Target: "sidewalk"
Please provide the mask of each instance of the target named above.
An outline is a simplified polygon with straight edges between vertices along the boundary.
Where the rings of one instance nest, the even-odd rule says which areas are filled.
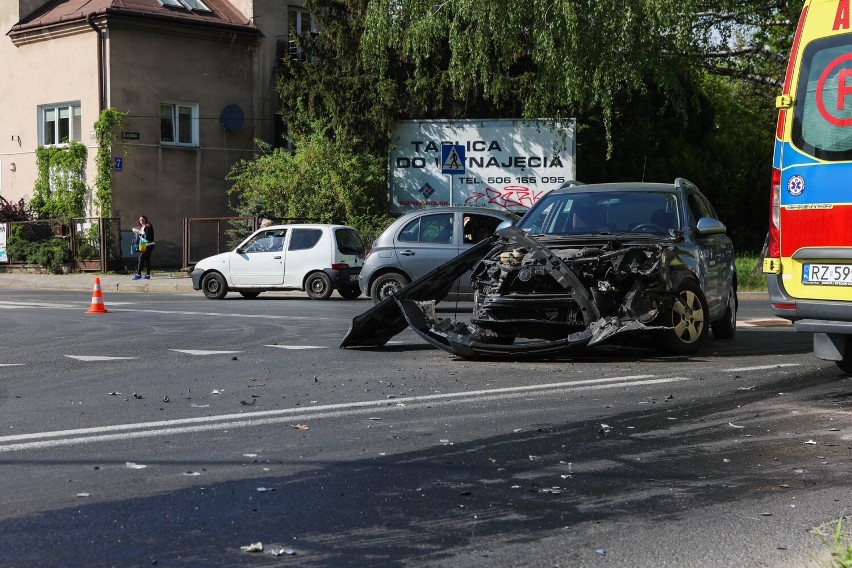
[[[12,289],[44,289],[86,291],[92,293],[94,286],[95,278],[99,278],[102,291],[121,292],[176,292],[201,293],[192,290],[192,281],[188,273],[172,272],[159,273],[154,271],[150,280],[132,280],[132,274],[117,274],[79,273],[62,275],[17,273],[0,273],[0,290],[7,288]]]

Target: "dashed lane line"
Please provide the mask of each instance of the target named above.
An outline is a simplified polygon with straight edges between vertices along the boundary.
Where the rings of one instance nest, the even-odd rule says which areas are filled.
[[[255,319],[276,319],[322,321],[339,321],[338,317],[299,316],[285,315],[255,314],[223,313],[219,312],[201,312],[181,310],[164,310],[133,308],[123,308],[114,306],[131,305],[133,303],[123,302],[105,302],[107,309],[112,312],[146,313],[172,315],[209,316],[221,318],[225,317]],[[47,309],[85,310],[91,304],[61,304],[26,302],[16,302],[0,301],[0,309],[42,308]]]
[[[168,349],[171,351],[181,353],[198,356],[218,355],[227,354],[233,354],[242,353],[242,351],[223,351],[211,350],[173,349]]]
[[[297,408],[253,412],[246,414],[232,414],[130,424],[121,424],[98,427],[5,436],[0,437],[0,453],[123,440],[276,424],[289,422],[393,412],[463,403],[474,403],[564,392],[588,391],[635,386],[646,386],[688,381],[693,380],[688,377],[655,378],[655,374],[572,381],[409,397],[397,399],[396,405],[390,405],[386,399],[315,406],[309,409]]]
[[[288,350],[300,350],[323,349],[327,349],[327,346],[307,345],[265,345],[265,347],[270,347]]]
[[[725,369],[720,372],[743,372],[750,371],[767,370],[779,368],[797,367],[802,365],[798,363],[776,363],[778,364],[761,365],[745,367],[741,367]]]
[[[131,360],[136,359],[139,357],[131,356],[95,356],[73,355],[67,355],[66,353],[65,357],[86,362],[110,361],[125,360]]]

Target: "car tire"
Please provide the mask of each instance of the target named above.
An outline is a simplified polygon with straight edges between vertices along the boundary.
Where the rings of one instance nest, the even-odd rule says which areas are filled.
[[[719,320],[711,324],[711,328],[714,338],[719,339],[732,339],[735,335],[736,331],[737,307],[737,303],[736,293],[732,284],[729,291],[727,307],[723,317]]]
[[[228,285],[223,275],[217,272],[211,272],[204,276],[202,280],[202,289],[205,296],[210,299],[223,299],[228,292]]]
[[[338,292],[340,296],[347,300],[352,300],[356,299],[361,296],[362,293],[359,287],[349,287],[339,288]]]
[[[374,303],[378,303],[394,294],[408,284],[407,279],[402,274],[391,272],[379,276],[373,283],[371,290],[371,296]]]
[[[256,291],[239,291],[240,295],[247,299],[252,299],[257,298],[260,294],[262,292]]]
[[[668,313],[664,317],[663,324],[672,328],[662,331],[662,344],[665,350],[675,355],[689,355],[698,351],[706,340],[709,327],[707,321],[708,309],[705,297],[700,287],[694,280],[687,278],[682,281],[677,289],[677,298],[673,303]]]
[[[325,272],[319,271],[309,275],[305,281],[305,289],[309,297],[316,300],[327,300],[331,295],[333,290],[331,280],[329,276]]]

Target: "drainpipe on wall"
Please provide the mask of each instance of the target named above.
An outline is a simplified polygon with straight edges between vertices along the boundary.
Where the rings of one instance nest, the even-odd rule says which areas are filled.
[[[93,12],[87,15],[86,20],[87,22],[97,34],[97,57],[98,79],[98,85],[99,107],[98,115],[104,110],[105,106],[104,79],[104,64],[103,45],[104,39],[101,31],[94,22],[94,18],[96,14]]]

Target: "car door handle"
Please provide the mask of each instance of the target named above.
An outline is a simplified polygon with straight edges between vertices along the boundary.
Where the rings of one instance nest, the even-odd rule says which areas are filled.
[[[405,256],[411,256],[415,255],[415,252],[411,250],[403,250],[405,251],[400,251],[399,254]]]
[[[280,259],[283,258],[279,255],[280,256],[275,256],[272,258],[276,259]]]

